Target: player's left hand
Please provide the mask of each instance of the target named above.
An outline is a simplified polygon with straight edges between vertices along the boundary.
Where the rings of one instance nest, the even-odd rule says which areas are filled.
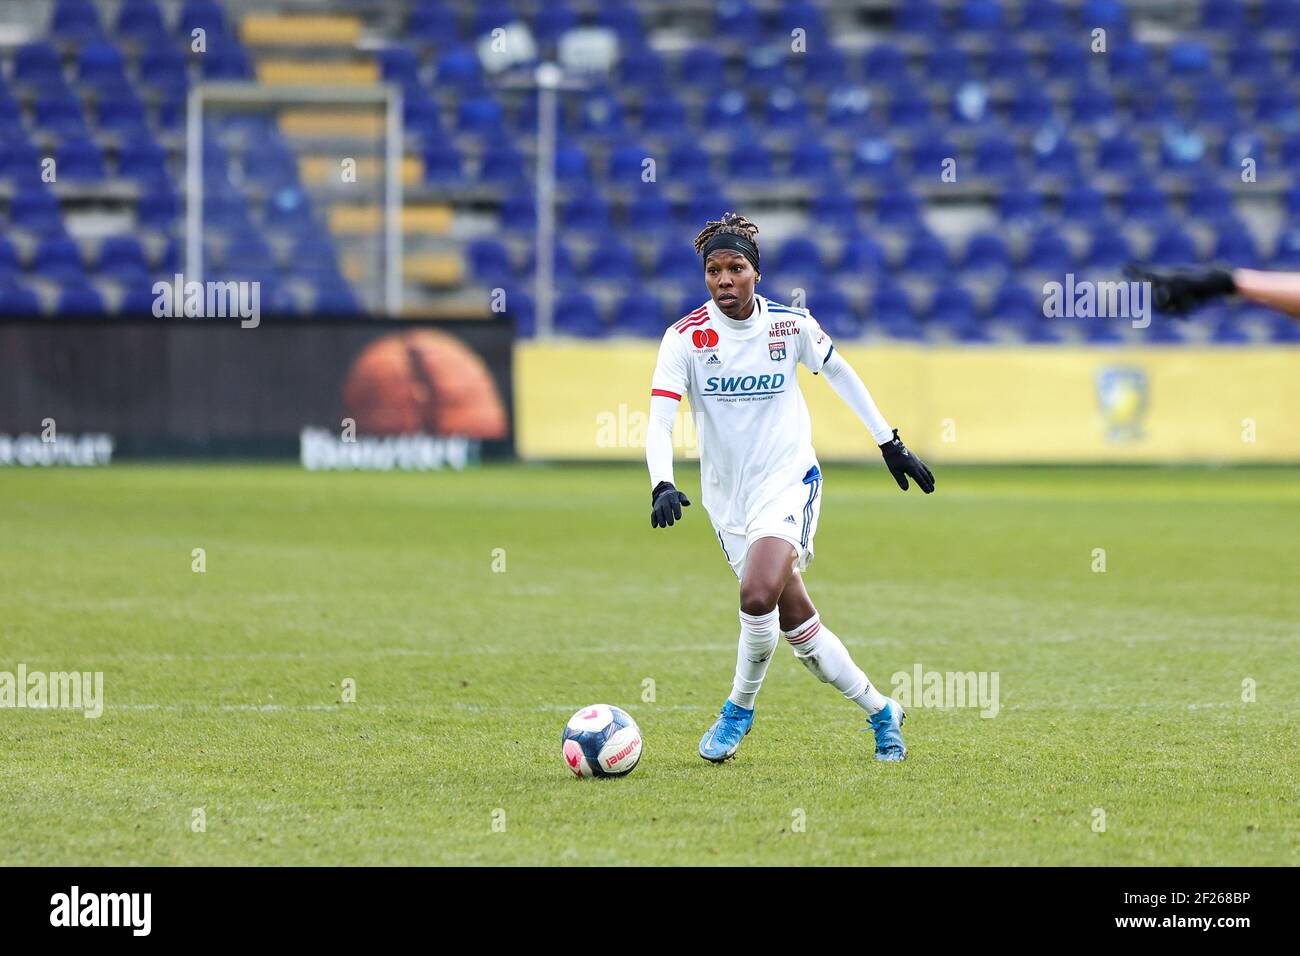
[[[1150,270],[1131,264],[1125,270],[1125,275],[1132,280],[1151,283],[1151,303],[1157,312],[1182,317],[1187,315],[1199,306],[1214,299],[1234,294],[1237,290],[1231,271],[1221,269],[1213,269],[1184,272],[1173,270]]]
[[[900,488],[905,491],[909,489],[908,476],[912,478],[925,494],[933,493],[935,486],[934,477],[924,462],[907,449],[898,436],[898,430],[894,428],[892,440],[879,446],[887,466]]]

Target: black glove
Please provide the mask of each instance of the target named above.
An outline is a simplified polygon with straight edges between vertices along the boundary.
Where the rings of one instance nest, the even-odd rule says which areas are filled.
[[[662,481],[652,490],[652,505],[651,524],[652,528],[670,526],[682,518],[682,508],[690,505],[689,501],[683,493],[676,489],[672,482]]]
[[[907,479],[910,475],[925,494],[934,492],[935,484],[933,476],[926,465],[916,456],[908,450],[898,437],[898,430],[894,428],[892,440],[879,446],[888,468],[902,490],[906,491],[909,487]]]
[[[1233,294],[1237,291],[1231,272],[1223,269],[1214,269],[1192,272],[1181,272],[1173,270],[1152,271],[1131,264],[1125,271],[1126,276],[1136,281],[1150,282],[1152,305],[1157,312],[1182,316],[1186,315],[1200,305],[1216,298]]]

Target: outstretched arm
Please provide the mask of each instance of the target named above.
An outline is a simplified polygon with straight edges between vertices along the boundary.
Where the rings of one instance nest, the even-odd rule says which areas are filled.
[[[1151,283],[1151,299],[1156,311],[1183,317],[1204,304],[1219,298],[1236,294],[1250,301],[1300,318],[1300,273],[1263,271],[1243,268],[1190,271],[1164,270],[1149,270],[1132,267],[1126,272],[1131,278]]]

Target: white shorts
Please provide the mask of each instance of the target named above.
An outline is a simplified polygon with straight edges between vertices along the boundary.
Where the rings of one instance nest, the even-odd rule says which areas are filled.
[[[750,521],[744,535],[714,527],[725,557],[738,580],[742,580],[749,547],[760,538],[773,537],[788,541],[796,550],[795,570],[805,571],[813,557],[813,543],[820,511],[822,477],[817,466],[813,466],[805,475],[801,483],[787,489],[760,508]]]

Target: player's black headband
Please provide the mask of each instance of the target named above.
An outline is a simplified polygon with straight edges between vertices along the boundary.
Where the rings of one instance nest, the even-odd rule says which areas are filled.
[[[759,267],[759,252],[754,242],[747,237],[731,233],[718,233],[711,237],[706,243],[703,249],[703,261],[707,264],[708,257],[712,252],[720,250],[730,250],[741,254],[750,262],[756,272],[761,271]]]

